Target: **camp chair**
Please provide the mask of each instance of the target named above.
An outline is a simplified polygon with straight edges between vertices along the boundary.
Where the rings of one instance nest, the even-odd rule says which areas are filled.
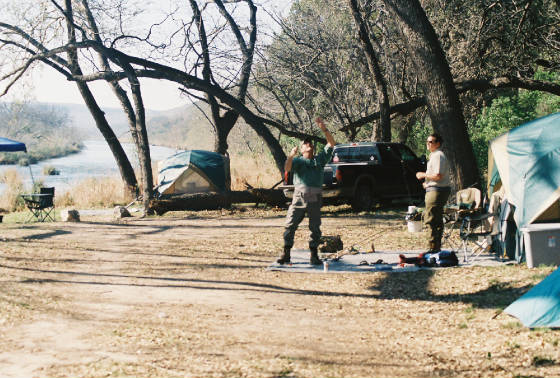
[[[451,249],[456,250],[462,249],[464,253],[464,262],[468,260],[469,243],[474,243],[475,247],[471,247],[471,256],[473,251],[478,255],[482,252],[481,249],[485,241],[478,241],[479,237],[486,236],[486,231],[488,228],[488,219],[492,215],[485,212],[482,205],[482,195],[479,189],[472,187],[457,191],[455,198],[455,204],[446,206],[444,210],[444,218],[445,226],[442,244],[446,243],[451,245]],[[459,236],[461,240],[461,245],[459,249],[453,242],[451,236],[454,234],[455,230],[459,230]],[[488,236],[492,232],[488,232]]]
[[[447,210],[455,213],[452,228],[459,228],[459,236],[461,240],[461,248],[463,252],[465,262],[476,258],[490,247],[491,242],[488,241],[492,233],[489,221],[494,215],[484,209],[481,192],[478,188],[467,188],[456,193],[456,204],[449,206]]]
[[[31,214],[27,221],[35,220],[39,222],[44,222],[48,220],[54,221],[54,214],[51,215],[54,209],[54,199],[55,187],[40,187],[40,193],[26,194],[21,195],[25,203],[25,206],[30,210]]]
[[[484,252],[490,249],[491,243],[490,236],[491,238],[492,231],[490,227],[488,227],[488,219],[495,214],[485,212],[466,216],[462,219],[460,229],[460,236],[462,243],[462,247],[464,255],[464,262],[468,262],[469,258],[474,259]]]

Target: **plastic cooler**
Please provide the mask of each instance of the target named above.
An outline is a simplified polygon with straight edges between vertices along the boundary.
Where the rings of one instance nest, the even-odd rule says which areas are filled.
[[[527,267],[532,268],[541,264],[548,265],[560,265],[560,223],[539,223],[535,224],[531,224],[520,229],[523,235],[523,240],[525,248]]]

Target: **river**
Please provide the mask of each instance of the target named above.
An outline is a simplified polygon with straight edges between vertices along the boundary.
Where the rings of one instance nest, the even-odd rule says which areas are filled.
[[[83,142],[84,148],[78,153],[68,155],[64,157],[46,160],[30,166],[31,173],[29,167],[24,167],[17,165],[0,165],[0,174],[7,169],[16,169],[20,175],[26,190],[32,189],[32,175],[35,182],[42,181],[44,186],[54,186],[57,193],[61,193],[67,190],[73,185],[88,178],[97,177],[109,177],[114,176],[121,177],[113,155],[105,141],[90,140]],[[180,151],[175,149],[161,146],[150,146],[152,163],[163,159]],[[134,168],[138,168],[138,160],[134,145],[125,143],[124,142],[123,147]],[[58,175],[43,175],[43,168],[46,166],[53,166],[60,174]],[[0,184],[0,192],[3,192],[5,184]]]

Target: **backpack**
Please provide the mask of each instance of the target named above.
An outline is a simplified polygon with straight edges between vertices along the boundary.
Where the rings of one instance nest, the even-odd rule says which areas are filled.
[[[455,252],[451,251],[441,251],[436,253],[426,253],[423,257],[425,261],[423,266],[438,267],[449,267],[458,265],[458,258]]]

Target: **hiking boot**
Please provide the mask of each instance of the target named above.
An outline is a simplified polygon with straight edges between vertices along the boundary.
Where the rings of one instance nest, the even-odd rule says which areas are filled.
[[[277,263],[282,265],[285,264],[289,264],[290,262],[291,257],[290,252],[291,248],[289,247],[284,247],[284,249],[283,253],[281,257],[277,259]]]
[[[310,260],[310,264],[313,265],[322,265],[323,263],[319,258],[317,248],[310,248],[311,253]]]

